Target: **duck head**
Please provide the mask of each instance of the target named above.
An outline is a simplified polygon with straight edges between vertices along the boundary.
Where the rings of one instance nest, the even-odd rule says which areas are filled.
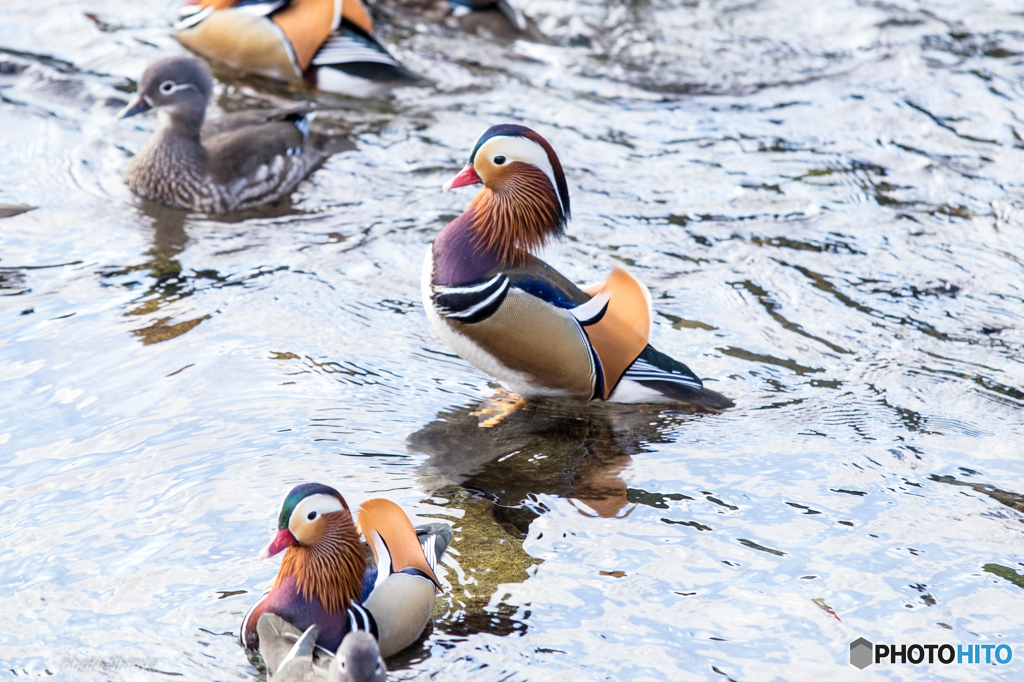
[[[175,56],[159,60],[148,67],[139,82],[138,90],[126,107],[119,112],[117,119],[124,119],[154,108],[168,115],[172,124],[194,128],[197,135],[205,116],[207,102],[212,92],[213,79],[209,68],[205,62],[195,57]]]
[[[513,263],[522,263],[530,253],[544,245],[549,238],[562,236],[570,214],[569,196],[565,177],[559,159],[549,143],[535,131],[520,125],[504,124],[490,127],[477,141],[466,167],[444,185],[444,190],[476,184],[484,184],[470,206],[478,247],[494,254],[502,260]]]
[[[307,483],[294,487],[283,500],[278,519],[278,532],[272,540],[260,553],[261,560],[285,551],[280,570],[275,581],[275,587],[289,576],[295,576],[297,589],[307,601],[317,597],[326,611],[333,613],[347,609],[351,601],[357,599],[361,591],[366,565],[366,556],[346,501],[335,489],[318,483]]]
[[[381,656],[377,640],[371,635],[363,631],[355,631],[346,635],[331,664],[327,674],[327,682],[386,682],[387,669]]]

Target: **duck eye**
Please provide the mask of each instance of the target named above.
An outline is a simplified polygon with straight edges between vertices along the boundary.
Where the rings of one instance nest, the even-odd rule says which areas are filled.
[[[506,161],[506,157],[502,155],[497,155],[499,156],[494,157],[493,162],[496,165],[503,165]]]
[[[317,515],[317,511],[312,511],[307,515],[307,519],[311,521],[316,519]]]
[[[341,671],[345,671],[347,667],[347,662],[344,658],[340,658],[342,659],[339,659],[339,667]]]
[[[162,83],[159,88],[162,93],[167,94],[171,93],[175,88],[176,84],[172,81],[169,80]]]

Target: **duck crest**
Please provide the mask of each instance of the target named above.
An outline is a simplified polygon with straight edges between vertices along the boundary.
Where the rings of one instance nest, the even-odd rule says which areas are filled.
[[[343,509],[324,515],[325,533],[314,542],[307,545],[292,545],[287,549],[274,584],[275,589],[289,576],[295,576],[297,590],[308,602],[317,598],[327,613],[342,613],[361,593],[366,564],[366,557],[349,510]]]
[[[470,204],[477,248],[496,257],[501,261],[513,265],[524,265],[532,253],[544,245],[550,237],[562,236],[566,218],[560,209],[558,197],[546,174],[531,164],[516,162],[507,166],[507,175],[495,190],[485,185]]]

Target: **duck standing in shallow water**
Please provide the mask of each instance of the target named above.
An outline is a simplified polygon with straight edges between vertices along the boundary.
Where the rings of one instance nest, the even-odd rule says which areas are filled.
[[[560,162],[548,142],[531,129],[516,125],[496,125],[487,130],[474,146],[467,166],[444,185],[444,190],[480,183],[484,185],[466,211],[442,230],[426,253],[422,284],[424,307],[437,333],[460,357],[498,379],[522,397],[570,397],[628,403],[675,402],[717,411],[733,406],[732,400],[706,388],[689,368],[650,346],[651,300],[647,288],[621,269],[615,269],[606,280],[590,287],[579,288],[531,253],[554,237],[561,237],[570,214],[569,192]]]
[[[371,17],[360,0],[191,0],[182,7],[176,37],[182,44],[197,53],[237,69],[292,83],[305,83],[323,90],[361,96],[380,94],[384,88],[382,84],[401,84],[419,80],[419,76],[404,67],[375,35]]]
[[[285,498],[278,517],[278,534],[260,554],[261,559],[286,551],[273,586],[265,592],[244,617],[240,637],[245,648],[256,650],[262,646],[258,626],[262,614],[276,614],[302,632],[314,625],[319,627],[315,644],[330,652],[336,651],[347,633],[358,630],[369,632],[378,640],[381,655],[387,657],[405,648],[417,639],[431,619],[435,591],[440,585],[433,570],[452,538],[451,528],[443,524],[426,525],[419,534],[399,507],[386,499],[367,500],[360,508],[357,529],[345,500],[335,489],[317,483],[297,485]],[[378,564],[368,570],[365,546],[358,540],[361,531]]]
[[[135,96],[117,116],[122,119],[153,109],[157,110],[160,121],[158,129],[126,166],[124,176],[126,184],[141,197],[177,207],[210,213],[218,213],[251,207],[276,200],[290,193],[302,179],[329,154],[309,143],[309,125],[312,114],[309,108],[242,112],[221,117],[204,124],[206,108],[212,91],[213,80],[208,65],[198,58],[178,56],[160,59],[145,70]]]

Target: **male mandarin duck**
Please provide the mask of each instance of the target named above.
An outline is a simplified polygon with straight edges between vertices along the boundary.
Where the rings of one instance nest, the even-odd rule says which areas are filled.
[[[190,0],[183,6],[176,37],[182,44],[197,53],[237,69],[292,83],[305,82],[315,88],[359,96],[377,94],[383,82],[394,84],[419,80],[419,76],[402,66],[375,35],[371,17],[361,0]]]
[[[257,623],[257,630],[260,640],[260,652],[266,665],[268,682],[386,682],[387,670],[376,639],[365,631],[356,630],[345,635],[341,645],[333,656],[323,653],[315,644],[321,627],[316,624],[311,625],[303,632],[275,614],[263,613]]]
[[[444,190],[476,184],[484,185],[467,210],[441,231],[427,251],[421,288],[428,317],[440,337],[465,360],[504,383],[523,398],[558,396],[628,403],[678,402],[704,409],[719,410],[733,406],[732,400],[706,388],[689,368],[648,345],[651,322],[651,297],[646,287],[623,270],[615,269],[604,282],[580,288],[531,253],[552,238],[562,236],[571,211],[567,184],[559,159],[548,142],[535,131],[519,125],[496,125],[485,131],[475,144],[466,167],[444,185]]]
[[[303,178],[329,154],[308,141],[312,113],[309,107],[235,113],[204,123],[207,104],[212,92],[213,79],[208,64],[195,57],[176,56],[162,59],[149,66],[144,73],[135,96],[117,117],[123,119],[154,108],[160,113],[158,129],[126,166],[124,176],[126,184],[139,196],[173,206],[211,213],[218,213],[245,208],[276,200],[290,193]]]
[[[274,583],[245,615],[240,634],[241,643],[250,650],[260,649],[262,640],[258,625],[263,614],[277,615],[302,632],[317,625],[316,646],[335,653],[347,633],[362,629],[378,639],[381,656],[388,657],[414,642],[430,621],[436,589],[441,586],[435,574],[437,562],[452,538],[451,528],[445,524],[430,524],[417,530],[397,505],[385,499],[369,499],[360,507],[357,526],[342,495],[324,484],[308,483],[294,487],[285,498],[280,509],[277,534],[260,554],[261,560],[286,551]],[[358,540],[361,532],[376,559],[376,567],[368,566],[365,546]]]

